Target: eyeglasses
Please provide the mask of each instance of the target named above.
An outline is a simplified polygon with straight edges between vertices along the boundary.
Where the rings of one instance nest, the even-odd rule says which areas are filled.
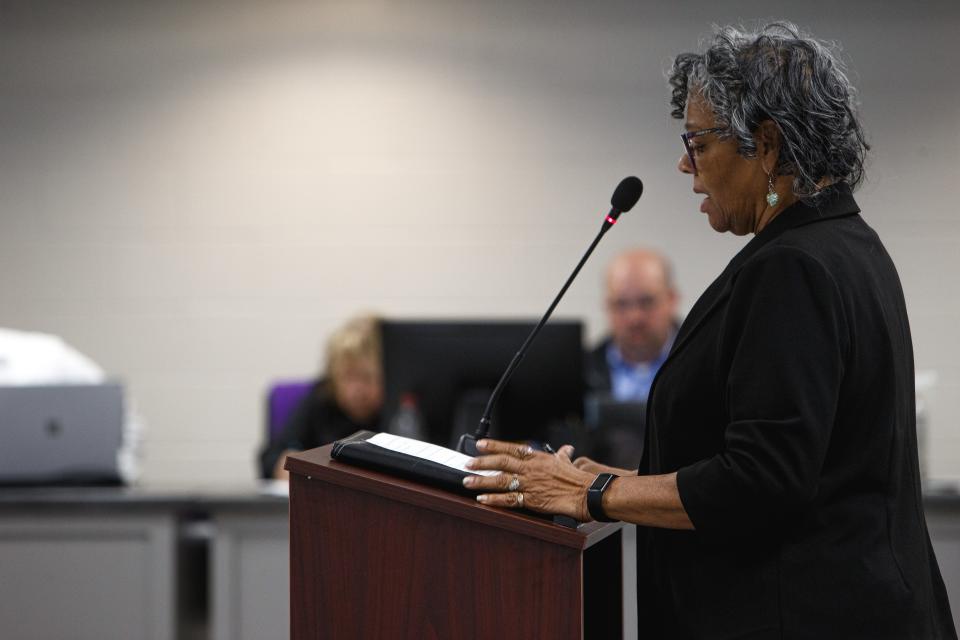
[[[723,132],[727,127],[715,127],[700,130],[681,133],[681,137],[686,151],[695,174],[697,170],[695,158],[694,148],[690,141],[694,138],[711,133]]]
[[[608,299],[607,304],[612,311],[618,313],[626,313],[633,309],[637,309],[641,311],[648,312],[652,310],[658,306],[663,296],[659,294],[655,295],[643,295],[633,298],[616,298]]]

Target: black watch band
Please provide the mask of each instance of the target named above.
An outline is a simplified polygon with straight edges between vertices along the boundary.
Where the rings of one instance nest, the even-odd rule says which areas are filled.
[[[613,522],[617,520],[608,518],[603,510],[602,503],[603,494],[617,476],[610,473],[602,473],[597,475],[587,492],[587,508],[590,515],[595,521],[602,522]]]

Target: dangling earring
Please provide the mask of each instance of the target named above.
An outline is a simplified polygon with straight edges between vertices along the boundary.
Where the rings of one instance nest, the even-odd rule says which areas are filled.
[[[768,192],[766,195],[766,201],[770,207],[775,207],[779,202],[780,198],[778,194],[775,190],[773,184],[772,174],[768,174]]]

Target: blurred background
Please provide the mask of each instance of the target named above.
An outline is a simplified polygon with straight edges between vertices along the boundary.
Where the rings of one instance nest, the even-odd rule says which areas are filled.
[[[646,187],[640,203],[608,234],[554,315],[585,322],[588,345],[604,332],[602,268],[621,249],[640,244],[659,248],[674,260],[683,313],[748,239],[714,233],[699,210],[689,177],[677,172],[682,123],[671,118],[665,72],[676,53],[694,50],[713,25],[787,18],[822,39],[839,41],[860,95],[862,119],[873,147],[858,201],[899,267],[910,314],[926,426],[926,473],[936,481],[960,481],[960,256],[960,223],[952,190],[960,181],[960,88],[952,76],[960,56],[960,5],[954,0],[893,3],[863,0],[650,2],[274,0],[90,0],[81,3],[0,0],[0,326],[59,335],[125,384],[145,425],[140,485],[205,487],[203,497],[142,498],[110,512],[115,497],[49,498],[47,512],[31,498],[10,494],[2,524],[20,543],[1,549],[13,580],[0,613],[4,628],[35,628],[51,618],[46,601],[80,637],[106,637],[95,624],[105,611],[131,610],[127,637],[284,637],[287,611],[286,500],[260,505],[257,497],[217,498],[211,487],[252,485],[263,440],[266,390],[277,379],[309,379],[320,370],[325,336],[356,312],[371,309],[391,318],[539,318],[596,232],[615,186],[627,174],[641,177]],[[927,502],[949,510],[934,538],[952,593],[960,593],[960,536],[954,503]],[[83,520],[90,499],[135,541],[148,540],[150,564],[97,521]],[[96,601],[81,594],[139,582],[150,598]],[[55,556],[65,525],[76,528],[75,556]],[[145,501],[164,512],[133,527]],[[95,581],[84,570],[62,571],[94,557]],[[268,540],[268,546],[242,556],[244,541]],[[45,557],[58,571],[44,577],[35,564]],[[73,508],[81,520],[58,519]]]
[[[659,247],[674,259],[685,311],[746,240],[711,231],[687,178],[676,171],[681,123],[670,118],[664,72],[675,53],[694,49],[712,25],[787,17],[821,38],[840,41],[862,99],[862,116],[874,149],[858,201],[898,264],[911,314],[917,369],[937,371],[930,402],[929,473],[936,477],[960,478],[960,358],[957,242],[960,232],[951,190],[958,180],[958,85],[947,78],[959,57],[960,6],[955,2],[625,2],[272,1],[172,1],[94,0],[82,3],[0,1],[0,326],[57,333],[125,382],[146,422],[143,482],[232,482],[254,478],[253,453],[262,440],[264,391],[272,378],[309,376],[318,371],[324,336],[353,311],[372,308],[392,317],[539,317],[594,234],[613,188],[625,174],[640,175],[647,187],[639,205],[608,235],[557,311],[557,316],[586,320],[590,340],[603,332],[601,267],[618,249],[638,243]]]

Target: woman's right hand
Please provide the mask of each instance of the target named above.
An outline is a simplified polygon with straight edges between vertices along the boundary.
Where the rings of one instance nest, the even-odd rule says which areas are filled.
[[[611,473],[618,476],[629,476],[638,474],[635,470],[630,470],[614,467],[597,462],[585,456],[577,457],[573,462],[574,466],[584,471],[594,474],[607,473]],[[567,455],[572,454],[573,450],[571,446]],[[565,449],[561,447],[561,452]],[[565,445],[567,448],[569,445]]]

